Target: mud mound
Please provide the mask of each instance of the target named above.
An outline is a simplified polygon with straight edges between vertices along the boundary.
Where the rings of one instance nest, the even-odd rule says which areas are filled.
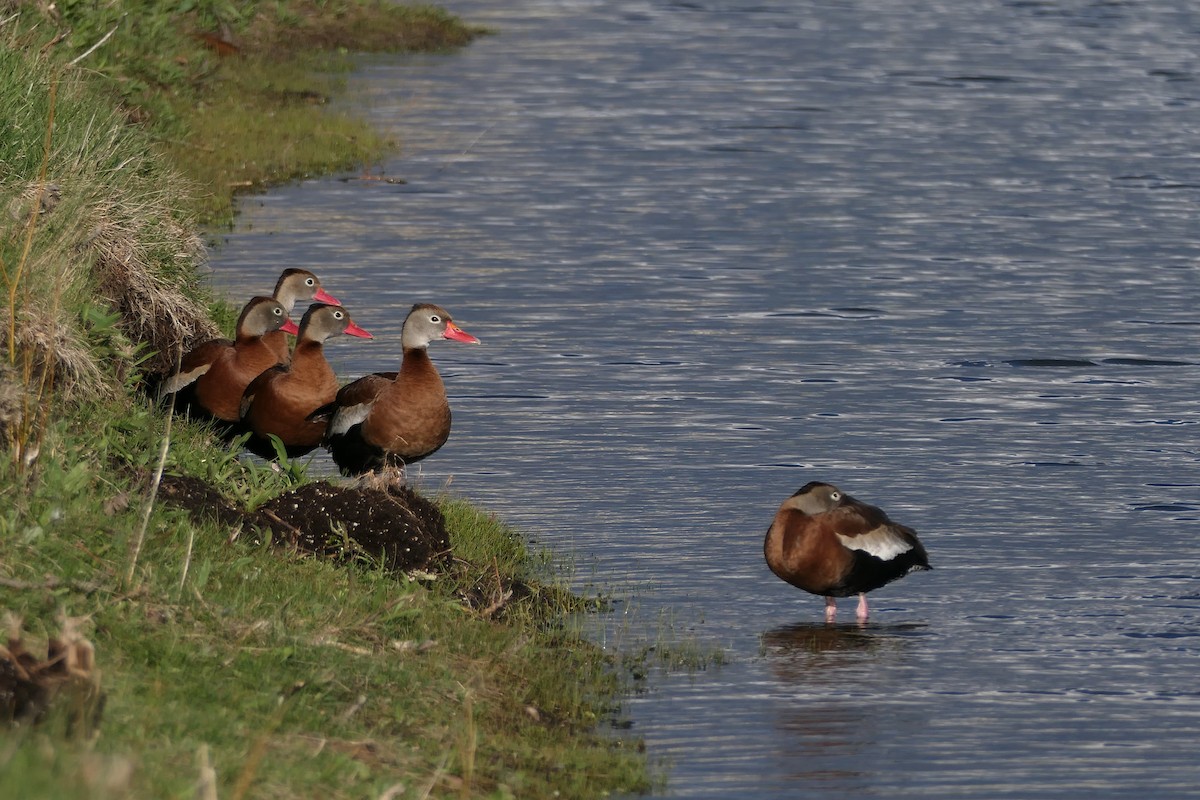
[[[175,476],[163,474],[157,495],[160,501],[187,511],[192,518],[199,522],[214,522],[237,531],[245,530],[259,522],[255,516],[247,513],[236,506],[217,490],[213,485],[202,479],[190,476]]]
[[[386,569],[401,571],[441,569],[447,561],[451,547],[444,517],[435,505],[408,487],[380,482],[352,485],[337,485],[320,481],[281,494],[250,513],[236,506],[209,482],[196,477],[163,475],[158,497],[164,503],[183,509],[198,522],[215,522],[229,529],[232,537],[257,530],[271,531],[272,539],[311,553],[341,561],[364,561],[382,564]]]
[[[283,494],[262,505],[258,510],[273,523],[281,522],[291,529],[290,541],[301,549],[340,560],[366,559],[381,562],[385,568],[400,571],[440,567],[451,550],[443,516],[436,506],[407,487],[376,488],[313,483]]]

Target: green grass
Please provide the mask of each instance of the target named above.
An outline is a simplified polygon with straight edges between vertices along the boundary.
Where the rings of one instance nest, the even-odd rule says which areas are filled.
[[[172,159],[181,164],[187,177],[201,187],[199,216],[213,223],[230,219],[234,195],[259,190],[276,183],[320,173],[351,170],[376,160],[399,145],[350,115],[321,107],[320,100],[341,90],[338,73],[313,73],[307,65],[286,64],[282,66],[246,59],[233,68],[222,68],[217,89],[204,100],[202,110],[190,119],[187,136],[162,143]],[[230,149],[218,143],[236,141],[237,159],[230,159]]]
[[[49,429],[33,483],[0,518],[0,551],[5,555],[0,606],[21,613],[34,640],[54,632],[58,614],[88,617],[107,698],[99,739],[87,744],[26,731],[0,749],[0,796],[30,796],[55,763],[71,765],[40,797],[88,796],[97,764],[134,764],[117,796],[185,796],[199,777],[198,755],[203,747],[217,773],[219,796],[292,797],[374,797],[403,782],[413,797],[432,784],[435,796],[590,797],[604,788],[636,791],[647,787],[645,764],[634,743],[603,737],[594,730],[610,713],[621,684],[611,661],[561,624],[561,589],[510,598],[499,622],[487,609],[472,612],[459,598],[465,588],[497,579],[538,581],[536,564],[515,532],[459,500],[443,500],[461,568],[432,580],[412,580],[377,569],[346,567],[286,551],[247,535],[230,544],[228,531],[194,526],[179,510],[155,507],[131,582],[126,577],[146,499],[145,488],[111,464],[153,462],[164,421],[140,406],[87,408],[89,415],[114,422],[84,436],[66,424]],[[229,458],[191,425],[182,425],[168,463],[170,471],[208,462],[222,486],[244,484],[251,496],[276,473]],[[10,463],[0,477],[8,487],[23,480]]]
[[[311,174],[345,170],[374,161],[400,145],[372,129],[364,120],[324,109],[321,100],[341,90],[341,76],[352,68],[351,53],[437,51],[463,46],[484,32],[433,6],[368,2],[364,0],[297,0],[169,3],[162,0],[114,0],[98,3],[70,0],[52,5],[26,5],[8,27],[14,44],[29,50],[44,50],[62,61],[80,59],[75,71],[86,70],[111,97],[111,104],[129,122],[145,130],[197,188],[193,211],[207,222],[229,222],[235,194]],[[212,46],[217,41],[236,50],[224,55]]]

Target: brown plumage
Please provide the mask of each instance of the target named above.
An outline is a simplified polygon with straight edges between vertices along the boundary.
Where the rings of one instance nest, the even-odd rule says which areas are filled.
[[[235,340],[219,339],[206,341],[192,349],[182,360],[179,371],[167,379],[160,388],[160,396],[173,394],[178,407],[196,416],[207,417],[229,423],[238,422],[242,393],[248,384],[261,373],[279,362],[278,356],[263,342],[264,334],[278,330],[295,333],[299,330],[288,318],[283,306],[271,298],[259,296],[252,299],[244,308],[237,323]]]
[[[439,449],[448,440],[451,424],[451,414],[443,382],[428,354],[427,347],[436,338],[478,344],[479,340],[458,327],[443,308],[430,304],[413,305],[403,325],[401,340],[403,355],[399,373],[375,373],[359,379],[342,388],[333,403],[315,413],[314,417],[328,417],[326,441],[334,460],[344,474],[353,475],[384,467],[415,463]]]
[[[323,345],[331,337],[342,334],[363,338],[373,338],[369,333],[355,324],[342,306],[318,303],[311,306],[302,319],[290,362],[271,367],[256,377],[243,392],[240,411],[243,424],[252,434],[245,447],[264,458],[276,458],[276,453],[269,435],[280,437],[289,458],[303,455],[320,445],[325,432],[325,420],[309,420],[309,414],[335,399],[340,386],[335,373],[324,356]]]
[[[858,619],[865,620],[868,615],[866,593],[907,575],[910,571],[931,569],[925,549],[912,529],[891,521],[882,510],[859,501],[827,483],[810,482],[782,503],[768,531],[764,544],[765,559],[772,572],[785,581],[802,590],[826,597],[826,619],[833,622],[836,612],[836,598],[859,594]]]
[[[286,313],[290,317],[298,301],[305,300],[332,305],[341,305],[338,300],[324,291],[317,276],[308,270],[296,268],[284,269],[278,279],[272,297],[284,307]],[[289,346],[285,331],[272,331],[264,336],[264,340],[276,355],[279,363],[287,363],[289,356]]]

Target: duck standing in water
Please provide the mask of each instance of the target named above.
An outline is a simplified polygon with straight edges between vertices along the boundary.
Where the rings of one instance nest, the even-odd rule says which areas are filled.
[[[441,339],[477,344],[479,340],[458,327],[445,309],[433,304],[418,304],[413,306],[403,325],[401,338],[402,362],[398,373],[375,373],[356,380],[341,389],[333,403],[315,412],[313,417],[328,417],[326,444],[343,474],[354,475],[389,466],[403,467],[421,460],[435,452],[447,441],[451,426],[451,413],[443,382],[428,353],[429,342]]]
[[[277,281],[272,297],[284,307],[286,314],[290,317],[297,303],[301,300],[305,300],[332,305],[340,305],[340,301],[324,291],[319,280],[315,274],[307,270],[296,268],[290,268],[283,271]],[[289,344],[284,330],[269,332],[264,337],[265,343],[276,353],[279,363],[287,363],[289,356]]]
[[[289,457],[302,456],[321,444],[326,428],[326,421],[308,419],[313,411],[333,401],[340,387],[335,373],[325,357],[322,347],[329,338],[341,334],[370,339],[372,335],[354,323],[346,310],[338,305],[318,303],[311,306],[302,319],[289,363],[273,366],[256,377],[246,388],[241,399],[240,414],[243,425],[252,433],[245,447],[263,458],[275,459],[276,453],[269,436],[273,434],[280,438]]]
[[[207,417],[226,423],[229,429],[238,422],[242,394],[248,384],[264,371],[280,362],[279,357],[263,339],[269,332],[280,331],[296,334],[299,329],[289,318],[283,306],[272,298],[261,296],[251,299],[243,309],[237,322],[235,340],[219,339],[209,340],[196,346],[182,358],[179,371],[164,381],[159,390],[159,397],[174,394],[176,407],[198,417]]]
[[[891,521],[883,510],[859,501],[827,483],[809,482],[781,504],[766,535],[764,553],[768,566],[776,576],[802,590],[826,597],[826,622],[833,622],[836,616],[836,598],[859,594],[857,618],[864,622],[868,616],[866,593],[915,571],[931,569],[925,549],[912,529]]]

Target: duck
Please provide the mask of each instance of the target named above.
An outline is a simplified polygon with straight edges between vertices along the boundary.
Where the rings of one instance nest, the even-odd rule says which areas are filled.
[[[321,444],[326,428],[325,422],[307,419],[312,412],[334,400],[340,387],[336,374],[325,357],[322,347],[328,339],[341,334],[367,339],[374,338],[371,334],[354,323],[346,309],[338,304],[313,303],[303,316],[289,363],[272,366],[251,381],[242,394],[239,419],[251,435],[244,446],[253,453],[270,460],[278,456],[269,435],[279,436],[289,458],[305,455]]]
[[[914,530],[892,521],[883,510],[855,499],[829,483],[814,481],[804,485],[781,504],[766,534],[764,552],[767,565],[776,576],[799,589],[826,597],[826,623],[836,620],[836,598],[859,595],[856,617],[862,623],[869,617],[867,593],[914,572],[932,569],[925,549]]]
[[[282,304],[270,297],[256,296],[245,305],[237,321],[235,340],[221,339],[208,340],[191,349],[181,360],[179,370],[164,381],[159,391],[160,397],[174,395],[176,407],[196,417],[212,419],[227,423],[228,433],[239,423],[241,398],[246,386],[260,374],[280,362],[277,354],[264,341],[265,335],[272,332],[298,333],[299,329],[288,316]]]
[[[401,338],[402,360],[399,372],[369,374],[348,384],[339,391],[333,403],[314,412],[314,416],[328,418],[325,444],[342,473],[351,476],[389,467],[398,467],[402,473],[405,465],[416,463],[440,449],[448,439],[451,427],[451,413],[443,382],[428,353],[428,346],[432,341],[444,339],[479,345],[480,340],[459,327],[444,308],[435,304],[419,303],[412,307],[403,324]]]
[[[283,306],[289,318],[300,300],[308,299],[314,302],[332,305],[341,305],[340,301],[325,291],[316,275],[310,271],[298,268],[288,268],[283,271],[276,282],[272,297]],[[268,346],[275,352],[280,363],[286,363],[289,357],[289,344],[285,331],[279,330],[268,333],[264,338]]]

